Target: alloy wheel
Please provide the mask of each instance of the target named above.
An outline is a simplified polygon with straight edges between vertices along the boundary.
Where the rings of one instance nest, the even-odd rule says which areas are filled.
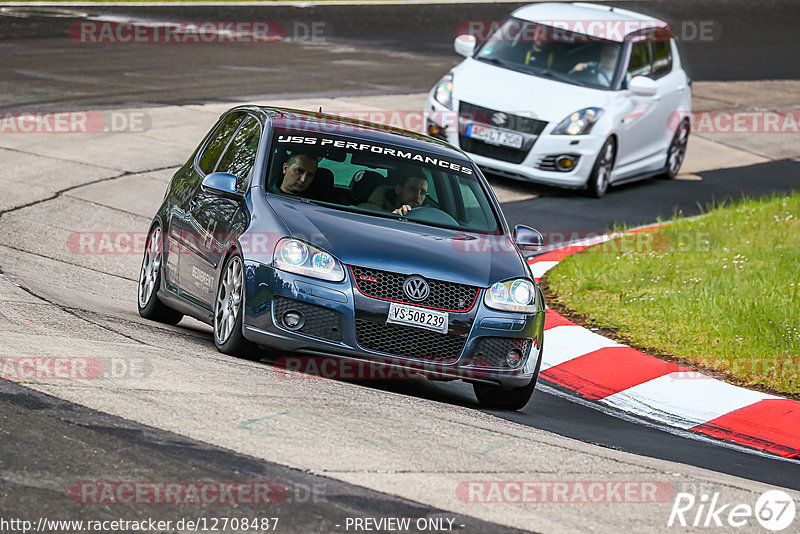
[[[152,297],[161,264],[162,256],[162,234],[161,227],[155,227],[148,240],[140,273],[138,295],[140,307],[145,307]]]
[[[227,264],[217,295],[214,319],[214,328],[217,339],[220,344],[227,342],[232,333],[242,304],[243,284],[243,272],[241,259],[237,256],[233,256]]]

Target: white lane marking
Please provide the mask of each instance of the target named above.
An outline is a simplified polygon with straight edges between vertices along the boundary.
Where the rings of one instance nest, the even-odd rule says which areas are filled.
[[[560,262],[558,261],[542,261],[538,262],[535,262],[529,265],[532,275],[535,279],[539,279],[548,271]]]
[[[604,406],[595,401],[586,400],[538,382],[535,389],[547,394],[552,395],[600,412],[606,415],[635,424],[662,431],[672,435],[707,443],[724,448],[736,450],[738,452],[750,454],[776,460],[800,465],[800,459],[791,459],[730,442],[721,441],[696,432],[681,429],[661,423],[648,420],[641,416],[622,411],[618,409]]]
[[[652,419],[685,429],[692,427],[753,404],[765,399],[776,399],[780,397],[745,389],[696,373],[670,373],[624,390],[602,399],[602,403],[621,410],[640,414]]]
[[[541,367],[542,371],[554,366],[558,365],[602,348],[624,346],[616,342],[594,333],[580,326],[563,325],[545,331],[545,349]]]
[[[19,18],[41,17],[60,18],[82,18],[88,16],[85,12],[62,8],[54,9],[62,6],[58,4],[54,4],[51,9],[18,9],[18,7],[26,7],[23,5],[9,5],[0,8],[0,15]]]

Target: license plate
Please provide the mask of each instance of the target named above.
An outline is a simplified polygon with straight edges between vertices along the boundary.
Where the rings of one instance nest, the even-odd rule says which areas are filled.
[[[387,319],[387,323],[392,323],[426,329],[441,333],[447,333],[448,329],[448,313],[399,304],[391,303]]]
[[[467,126],[466,136],[483,141],[490,144],[510,147],[518,149],[522,147],[523,141],[523,136],[517,133],[484,126],[477,124],[471,124]]]

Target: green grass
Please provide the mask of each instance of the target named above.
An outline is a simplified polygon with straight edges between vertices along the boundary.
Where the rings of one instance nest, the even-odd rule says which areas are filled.
[[[800,194],[763,200],[748,200],[737,204],[713,208],[707,214],[693,220],[678,218],[670,225],[660,229],[617,239],[567,258],[548,274],[547,282],[559,301],[569,309],[587,316],[590,323],[602,328],[613,329],[630,344],[720,371],[738,383],[796,395],[800,392]]]

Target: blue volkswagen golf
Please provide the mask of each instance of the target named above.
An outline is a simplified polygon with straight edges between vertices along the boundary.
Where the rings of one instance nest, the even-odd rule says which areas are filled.
[[[332,357],[384,368],[400,368],[439,380],[461,379],[471,383],[482,406],[518,410],[527,404],[534,389],[542,356],[544,309],[543,295],[533,280],[521,251],[539,248],[542,235],[523,225],[510,230],[482,173],[463,152],[439,140],[410,132],[323,114],[276,108],[244,106],[227,111],[171,180],[163,202],[150,227],[139,280],[138,305],[142,317],[175,325],[185,314],[212,325],[215,345],[221,352],[254,359],[287,351],[299,355]]]

